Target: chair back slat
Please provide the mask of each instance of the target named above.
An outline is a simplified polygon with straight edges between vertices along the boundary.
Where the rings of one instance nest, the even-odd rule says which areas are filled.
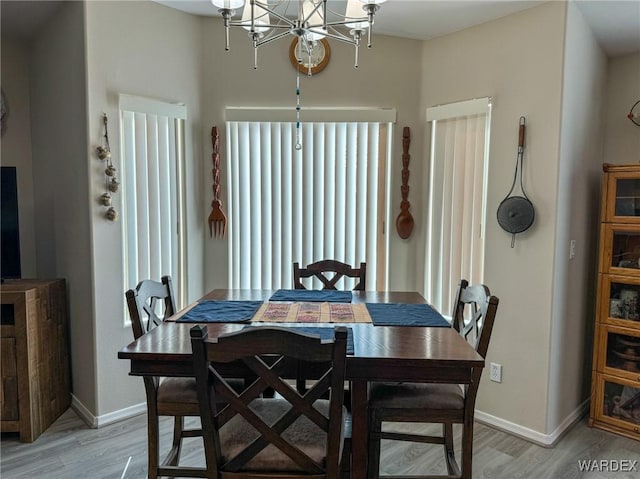
[[[454,307],[453,326],[457,330],[471,343],[479,354],[484,358],[487,352],[497,308],[499,301],[497,297],[491,295],[487,286],[480,284],[470,286],[466,280],[461,280],[456,299],[456,303]]]
[[[144,334],[156,327],[176,311],[172,284],[169,276],[163,276],[160,282],[152,280],[144,280],[138,283],[135,289],[128,290],[125,294],[135,340]]]
[[[322,260],[310,264],[302,269],[297,261],[293,264],[294,274],[294,289],[306,289],[301,280],[305,278],[315,277],[323,284],[322,289],[329,290],[337,290],[336,284],[344,277],[357,278],[358,281],[352,290],[365,290],[366,284],[366,263],[362,262],[359,268],[354,268],[347,264],[334,260]]]
[[[485,358],[487,353],[497,310],[499,299],[491,294],[489,288],[481,284],[471,285],[464,279],[460,281],[454,307],[453,326],[474,348],[478,354]],[[478,389],[483,368],[477,368],[473,371],[471,383],[465,387],[467,399],[473,404]]]

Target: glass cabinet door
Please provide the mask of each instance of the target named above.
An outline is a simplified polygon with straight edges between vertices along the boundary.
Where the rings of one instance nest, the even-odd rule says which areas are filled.
[[[640,277],[640,225],[612,224],[602,224],[601,238],[604,240],[603,253],[601,259],[602,263],[600,268],[601,272],[613,274],[636,276]]]
[[[599,404],[598,419],[623,429],[627,429],[636,433],[640,432],[640,383],[628,381],[605,375],[599,375],[599,385],[598,389],[600,389],[598,400]]]
[[[607,325],[601,329],[601,338],[602,349],[605,353],[600,358],[601,363],[598,368],[605,373],[627,378],[627,379],[640,382],[640,331],[632,330]]]
[[[620,172],[609,175],[608,194],[608,202],[607,221],[631,221],[640,222],[640,179],[638,179],[636,173]]]
[[[640,329],[640,277],[628,277],[609,275],[602,275],[600,279],[601,281],[600,294],[600,318],[606,318],[604,322],[614,325],[636,329]]]

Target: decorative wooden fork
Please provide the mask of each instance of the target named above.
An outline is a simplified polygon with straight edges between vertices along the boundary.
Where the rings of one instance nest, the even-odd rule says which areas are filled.
[[[219,198],[220,192],[220,173],[219,140],[219,135],[218,128],[213,126],[211,132],[213,151],[212,157],[213,161],[213,194],[214,198],[211,204],[212,210],[208,218],[208,223],[211,237],[224,237],[226,233],[227,218],[222,208],[221,202]]]

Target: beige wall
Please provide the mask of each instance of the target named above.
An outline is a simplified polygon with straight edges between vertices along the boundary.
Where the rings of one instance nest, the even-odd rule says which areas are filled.
[[[485,282],[501,300],[487,360],[503,364],[503,380],[501,384],[490,382],[485,373],[476,406],[485,420],[517,426],[525,433],[546,434],[549,357],[555,237],[557,197],[557,171],[560,123],[565,7],[561,2],[550,2],[541,6],[447,36],[425,42],[422,58],[421,115],[431,106],[490,95],[493,99],[489,163],[485,266]],[[532,228],[517,236],[514,249],[510,247],[511,236],[500,228],[495,218],[495,211],[511,186],[517,149],[518,120],[522,114],[528,119],[524,160],[524,180],[527,193],[535,207],[536,217]],[[421,177],[427,185],[427,158],[417,163],[426,165]],[[426,205],[426,191],[421,191],[422,196]]]
[[[95,354],[97,367],[96,384],[98,402],[90,408],[102,423],[112,420],[109,414],[145,400],[141,379],[128,376],[129,363],[117,358],[117,351],[132,340],[132,330],[125,320],[124,291],[136,285],[124,284],[122,269],[122,221],[112,223],[104,219],[105,209],[96,201],[104,191],[104,165],[95,155],[94,148],[102,142],[102,113],[107,113],[109,120],[109,136],[114,166],[121,172],[118,94],[123,93],[186,104],[188,115],[185,134],[186,151],[185,164],[187,188],[187,242],[189,294],[192,299],[202,295],[202,241],[204,237],[202,200],[205,196],[200,180],[202,163],[200,111],[201,107],[201,63],[203,45],[199,18],[150,2],[86,2],[88,125],[87,161],[89,169],[92,239],[92,261],[96,267],[92,281],[95,292],[95,322],[97,342]],[[122,195],[114,194],[114,207],[122,213]]]
[[[560,160],[558,166],[558,192],[553,289],[552,329],[550,355],[548,409],[546,431],[555,438],[569,421],[577,419],[583,411],[581,406],[590,394],[591,353],[595,302],[595,280],[597,249],[603,132],[605,120],[602,114],[607,61],[576,5],[569,3],[565,39],[565,57],[562,96],[562,116],[560,150]],[[575,240],[575,258],[569,259],[570,240]]]
[[[97,402],[95,383],[97,360],[95,350],[91,247],[91,229],[89,219],[89,189],[87,179],[85,54],[83,18],[84,10],[82,2],[64,2],[61,7],[38,33],[32,43],[30,81],[32,146],[34,189],[34,215],[36,240],[37,272],[39,277],[59,277],[67,279],[72,369],[72,385],[74,397],[91,407]]]
[[[1,150],[0,163],[4,166],[15,166],[17,175],[19,216],[20,240],[21,271],[24,278],[36,278],[36,264],[33,189],[31,138],[29,80],[29,69],[30,49],[22,42],[3,37],[1,47],[2,76],[1,80],[2,88],[6,95],[10,110],[7,129],[0,142]]]
[[[606,98],[606,108],[604,109],[605,133],[603,162],[616,164],[635,163],[640,162],[640,126],[634,125],[627,117],[629,110],[640,98],[640,52],[610,59],[608,67]],[[640,116],[640,104],[635,111],[636,116]]]
[[[389,107],[397,109],[397,123],[395,127],[391,186],[391,210],[392,224],[399,213],[402,127],[409,126],[414,136],[410,152],[412,156],[410,185],[412,205],[418,203],[420,196],[420,177],[412,173],[422,159],[422,128],[419,123],[420,68],[419,63],[421,43],[417,41],[376,35],[373,50],[361,49],[360,64],[357,70],[353,68],[353,47],[337,42],[331,42],[331,61],[324,71],[311,78],[301,76],[302,121],[306,107]],[[201,199],[208,215],[211,198],[210,154],[211,150],[210,127],[217,124],[222,130],[221,141],[222,163],[224,168],[226,145],[224,130],[224,110],[226,106],[281,107],[291,106],[292,121],[295,121],[295,99],[296,71],[290,63],[288,53],[290,40],[283,39],[259,50],[259,70],[252,70],[253,53],[245,32],[231,29],[231,52],[224,52],[224,32],[220,19],[203,19],[203,42],[206,47],[203,52],[204,83],[202,144],[205,151],[201,189],[205,193]],[[416,241],[415,234],[407,240],[400,240],[393,226],[390,230],[390,290],[415,290],[417,269],[415,258]],[[206,261],[206,288],[226,287],[228,276],[228,249],[225,240],[209,239],[207,234],[205,253]],[[226,172],[223,170],[222,194],[227,195]],[[418,218],[415,229],[424,228],[424,222]]]

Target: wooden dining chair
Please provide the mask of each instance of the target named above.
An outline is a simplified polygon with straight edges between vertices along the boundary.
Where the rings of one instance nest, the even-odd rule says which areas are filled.
[[[357,278],[358,281],[352,289],[356,291],[360,290],[364,291],[366,286],[366,262],[361,262],[359,268],[354,268],[348,264],[334,260],[322,260],[310,264],[305,268],[300,268],[298,261],[293,263],[294,285],[295,289],[306,289],[301,280],[305,278],[315,277],[320,280],[325,290],[337,290],[336,285],[340,279],[344,277]],[[297,381],[297,387],[300,392],[304,392],[306,388],[306,378],[303,370],[301,368]],[[350,385],[345,392],[345,403],[350,409]]]
[[[203,477],[203,468],[182,467],[178,465],[184,438],[202,436],[201,428],[185,429],[184,420],[186,416],[199,416],[200,412],[197,397],[195,378],[162,378],[144,376],[144,381],[147,403],[148,451],[148,479],[154,479],[161,477]],[[160,282],[149,280],[142,280],[136,288],[125,293],[134,336],[136,340],[160,324],[167,318],[176,312],[171,277],[163,276]],[[172,446],[161,463],[159,455],[159,416],[174,416]]]
[[[381,439],[437,444],[443,444],[448,476],[415,476],[424,478],[441,477],[472,479],[472,465],[474,410],[478,388],[483,368],[474,368],[470,385],[423,383],[372,383],[369,392],[369,418],[368,479],[375,479],[379,477]],[[466,280],[462,280],[459,286],[454,307],[453,327],[474,346],[483,359],[486,355],[499,301],[497,297],[491,295],[487,287],[481,284],[470,286]],[[382,430],[382,422],[437,423],[442,424],[442,436],[428,436]],[[454,452],[453,424],[462,424],[461,469],[457,463]]]
[[[271,327],[250,327],[209,340],[206,327],[196,325],[190,330],[194,364],[204,437],[207,475],[210,479],[241,478],[317,479],[340,477],[347,414],[342,402],[345,372],[347,331],[345,327],[335,327],[333,341],[322,340],[318,336],[297,332],[295,328]],[[299,360],[314,362],[316,376],[316,383],[303,395],[288,383],[289,368]],[[221,373],[230,363],[243,368],[256,378],[241,394],[235,393]],[[269,387],[277,393],[272,397],[259,396]],[[320,399],[328,390],[329,400]]]
[[[359,280],[352,290],[365,290],[366,284],[366,262],[361,262],[359,268],[353,268],[348,264],[333,260],[321,260],[308,265],[302,269],[297,261],[293,263],[294,285],[294,289],[306,289],[301,280],[305,278],[316,277],[323,285],[322,289],[329,290],[336,290],[336,283],[343,277],[357,278]],[[327,277],[327,272],[332,275]]]

